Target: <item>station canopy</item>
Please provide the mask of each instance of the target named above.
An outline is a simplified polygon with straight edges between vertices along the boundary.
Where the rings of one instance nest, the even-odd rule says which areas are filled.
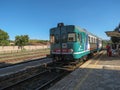
[[[106,33],[108,37],[120,37],[120,33],[116,31],[108,31],[104,32]]]

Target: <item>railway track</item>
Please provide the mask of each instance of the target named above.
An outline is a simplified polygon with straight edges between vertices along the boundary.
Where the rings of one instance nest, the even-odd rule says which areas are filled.
[[[37,61],[40,60],[47,58],[46,55],[41,55],[43,56],[36,56],[30,57],[26,57],[14,59],[15,63],[10,63],[6,61],[6,63],[2,62],[0,64],[0,69],[3,68],[11,66],[13,66],[26,63],[31,62]],[[11,59],[11,61],[12,61],[12,60]],[[16,61],[15,62],[15,60],[16,60]],[[22,61],[21,62],[21,60],[22,60]]]
[[[49,88],[50,85],[51,87],[51,82],[53,84],[54,83],[61,79],[62,77],[70,73],[69,71],[60,70],[59,72],[55,70],[46,70],[42,72],[41,72],[36,75],[30,77],[20,81],[14,84],[3,88],[2,90],[42,90],[48,88]]]
[[[37,75],[32,75],[31,77],[23,79],[24,80],[21,80],[18,82],[3,88],[3,90],[9,90],[7,89],[12,90],[44,90],[48,88],[53,85],[62,78],[70,73],[74,70],[78,68],[78,67],[84,63],[85,62],[81,62],[78,64],[74,63],[70,63],[68,64],[64,63],[57,61],[59,62],[49,63],[51,64],[46,64],[41,68],[45,68],[44,69],[43,71],[36,74]],[[101,52],[99,55],[94,58],[95,59],[99,58],[102,54]]]
[[[18,81],[12,84],[7,86],[7,87],[2,88],[2,90],[44,90],[48,88],[53,85],[62,78],[67,75],[71,72],[72,72],[73,68],[71,69],[71,67],[69,67],[63,68],[63,67],[67,65],[68,64],[66,64],[59,62],[54,62],[56,63],[51,63],[47,65],[45,65],[39,68],[43,68],[42,73],[40,70],[40,73],[38,73],[29,77],[30,78],[26,78]],[[21,77],[26,77],[24,76],[26,75],[22,74],[23,76]],[[14,79],[12,82],[15,81]],[[69,68],[70,68],[70,70],[68,69]],[[29,73],[31,72],[26,72]],[[16,79],[17,81],[17,76]]]
[[[18,59],[22,58],[26,58],[36,56],[42,56],[50,53],[48,51],[44,52],[46,51],[42,52],[30,52],[16,53],[4,55],[0,55],[0,62],[1,62],[5,61],[3,62],[10,60]]]
[[[4,55],[0,54],[0,68],[7,67],[12,65],[21,64],[22,63],[31,61],[41,59],[46,57],[49,53],[48,51],[50,50],[47,50],[43,51],[35,51],[27,52],[29,51],[16,53],[2,54]]]

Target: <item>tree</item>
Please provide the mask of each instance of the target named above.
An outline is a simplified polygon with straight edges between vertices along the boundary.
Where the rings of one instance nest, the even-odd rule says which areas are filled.
[[[8,33],[4,31],[1,29],[0,30],[0,46],[4,46],[9,45],[9,37]]]
[[[23,49],[25,45],[27,45],[29,41],[29,36],[27,35],[20,35],[22,36],[17,35],[15,38],[15,45],[18,45],[18,49],[19,48]]]

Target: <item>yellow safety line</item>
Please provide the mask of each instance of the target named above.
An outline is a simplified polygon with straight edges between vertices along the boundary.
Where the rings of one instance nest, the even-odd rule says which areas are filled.
[[[78,90],[79,88],[82,84],[88,77],[88,76],[92,71],[94,69],[90,69],[86,75],[85,74],[84,79],[83,77],[81,81],[80,79],[80,82],[75,86],[74,90]],[[95,67],[99,61],[99,60],[98,58],[94,64]],[[100,58],[100,57],[99,56],[99,58]]]
[[[99,60],[98,58],[94,64],[96,66],[99,61]]]

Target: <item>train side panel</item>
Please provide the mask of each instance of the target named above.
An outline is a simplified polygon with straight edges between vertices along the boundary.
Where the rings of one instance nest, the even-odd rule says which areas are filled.
[[[97,43],[97,37],[93,35],[89,35],[89,39],[90,47],[90,52],[92,53],[96,52],[98,47],[97,46],[98,41]]]
[[[83,30],[83,29],[76,27],[75,30],[76,30],[77,40],[75,46],[74,44],[74,48],[76,48],[73,54],[74,58],[75,59],[79,59],[83,57],[88,55],[90,53],[89,49],[89,45],[87,44],[89,44],[88,39],[88,34],[84,31]]]

